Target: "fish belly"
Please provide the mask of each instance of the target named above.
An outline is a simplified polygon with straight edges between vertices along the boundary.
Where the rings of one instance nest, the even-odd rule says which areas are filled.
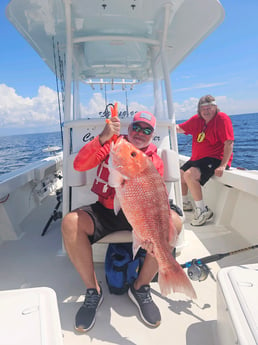
[[[163,179],[154,166],[150,166],[140,174],[134,178],[125,181],[120,187],[116,188],[116,193],[124,213],[132,227],[137,239],[141,242],[148,240],[152,242],[154,247],[154,253],[159,266],[159,283],[162,295],[168,295],[171,291],[184,293],[191,298],[197,297],[191,283],[182,268],[172,256],[172,251],[173,247],[169,243],[176,243],[177,234],[172,222],[167,190]]]

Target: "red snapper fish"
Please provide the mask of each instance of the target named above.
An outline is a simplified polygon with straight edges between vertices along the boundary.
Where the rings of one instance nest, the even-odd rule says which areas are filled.
[[[172,250],[175,245],[176,241],[178,235],[172,220],[167,191],[164,181],[150,159],[143,153],[122,137],[119,137],[115,144],[111,144],[109,167],[110,171],[109,184],[115,188],[116,194],[114,201],[114,212],[118,213],[120,206],[133,229],[133,243],[134,253],[145,240],[151,241],[153,245],[153,253],[158,263],[159,269],[158,281],[162,295],[167,296],[171,291],[184,293],[191,298],[196,298],[196,294],[187,276],[181,267],[172,255]]]

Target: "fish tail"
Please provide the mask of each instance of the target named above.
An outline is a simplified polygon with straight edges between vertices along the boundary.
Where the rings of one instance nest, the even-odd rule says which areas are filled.
[[[168,268],[164,270],[159,270],[159,276],[158,281],[162,295],[167,296],[173,289],[173,292],[178,292],[183,293],[192,299],[196,299],[197,298],[196,293],[189,279],[180,265],[175,261],[175,262],[171,268],[171,266]]]

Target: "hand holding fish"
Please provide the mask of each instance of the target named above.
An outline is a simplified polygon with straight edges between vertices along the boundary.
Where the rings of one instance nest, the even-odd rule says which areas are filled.
[[[141,248],[145,250],[151,255],[155,257],[154,251],[154,247],[153,243],[149,240],[145,240],[143,243],[142,241]]]
[[[106,121],[106,124],[103,130],[100,134],[99,136],[99,140],[102,146],[103,144],[109,140],[115,135],[119,136],[120,134],[120,119],[116,116],[108,119],[108,121]]]
[[[140,246],[147,249],[156,258],[159,268],[159,277],[158,281],[162,295],[167,296],[171,291],[184,293],[191,298],[196,298],[196,294],[191,283],[182,268],[172,255],[172,250],[175,246],[178,234],[174,225],[171,213],[166,186],[163,179],[160,175],[152,162],[145,154],[123,138],[119,137],[117,141],[111,146],[109,166],[110,171],[109,180],[109,184],[115,188],[116,192],[114,203],[114,211],[117,214],[121,206],[125,215],[133,229],[133,250],[134,256]]]

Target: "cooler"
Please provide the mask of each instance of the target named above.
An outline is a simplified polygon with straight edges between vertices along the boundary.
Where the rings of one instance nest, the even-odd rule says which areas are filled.
[[[242,345],[258,345],[258,264],[251,264],[253,265],[234,266],[221,269],[218,274],[217,287],[217,320],[218,344],[223,345],[231,345],[235,344]]]
[[[9,345],[63,345],[63,338],[60,323],[59,314],[56,296],[54,290],[44,287],[36,288],[0,291],[0,344]]]

